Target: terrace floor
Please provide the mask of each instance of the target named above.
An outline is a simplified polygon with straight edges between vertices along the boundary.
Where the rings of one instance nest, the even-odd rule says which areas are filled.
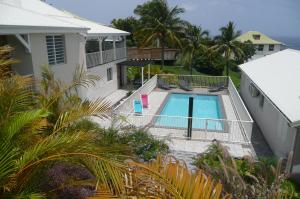
[[[214,139],[224,142],[224,145],[228,147],[229,152],[235,157],[242,157],[246,155],[250,155],[255,156],[255,154],[242,131],[240,125],[229,124],[231,134],[224,132],[215,132],[211,131],[207,132],[203,130],[193,130],[192,139],[190,140],[187,139],[187,129],[166,128],[156,127],[153,125],[154,115],[159,115],[159,111],[164,101],[170,92],[179,93],[187,93],[210,94],[206,88],[196,88],[192,91],[186,92],[180,89],[173,89],[168,91],[155,88],[149,95],[149,108],[143,110],[143,115],[139,116],[132,114],[127,117],[127,121],[131,124],[141,127],[146,127],[149,133],[159,139],[164,139],[168,144],[171,150],[181,154],[188,153],[203,153]],[[225,113],[226,119],[235,121],[238,120],[235,110],[230,97],[226,89],[224,91],[213,93],[215,95],[220,95]]]

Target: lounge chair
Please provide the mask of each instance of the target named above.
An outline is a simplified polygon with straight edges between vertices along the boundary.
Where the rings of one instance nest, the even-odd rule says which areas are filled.
[[[222,82],[218,84],[214,87],[212,87],[208,88],[208,91],[211,92],[216,92],[221,91],[225,89],[224,82],[223,84]]]
[[[149,103],[148,96],[147,94],[141,94],[141,99],[143,107],[144,108],[148,108],[149,107]]]
[[[142,102],[139,100],[135,100],[133,101],[134,113],[138,114],[142,114],[143,109]]]
[[[184,90],[187,91],[192,91],[193,89],[186,80],[179,80],[178,84],[179,82],[179,87]]]
[[[169,90],[171,89],[169,85],[163,80],[162,79],[158,79],[158,87],[162,89]]]

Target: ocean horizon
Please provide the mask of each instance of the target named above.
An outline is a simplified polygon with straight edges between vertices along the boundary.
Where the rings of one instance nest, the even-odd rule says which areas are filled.
[[[297,50],[300,50],[300,37],[272,37],[270,38],[274,38],[274,39],[283,43],[289,48]]]

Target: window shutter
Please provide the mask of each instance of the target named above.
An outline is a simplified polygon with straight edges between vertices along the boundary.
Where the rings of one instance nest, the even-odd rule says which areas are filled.
[[[65,63],[65,49],[64,36],[62,35],[49,35],[47,36],[46,37],[47,50],[48,56],[48,63],[51,65],[60,64]]]

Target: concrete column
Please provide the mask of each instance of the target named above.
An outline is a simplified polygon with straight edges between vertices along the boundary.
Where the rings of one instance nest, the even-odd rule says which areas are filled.
[[[144,67],[142,67],[142,68],[141,72],[142,70],[141,74],[142,82],[142,87],[144,84]]]
[[[116,54],[116,38],[117,37],[113,36],[113,42],[114,56],[114,60],[116,60],[117,59]]]
[[[125,54],[125,58],[127,58],[127,41],[126,36],[122,36],[124,37],[124,44]]]
[[[150,78],[150,72],[151,74],[150,68],[150,64],[148,64],[148,81]]]
[[[99,46],[100,58],[100,63],[103,64],[103,60],[102,49],[102,37],[98,37]]]

